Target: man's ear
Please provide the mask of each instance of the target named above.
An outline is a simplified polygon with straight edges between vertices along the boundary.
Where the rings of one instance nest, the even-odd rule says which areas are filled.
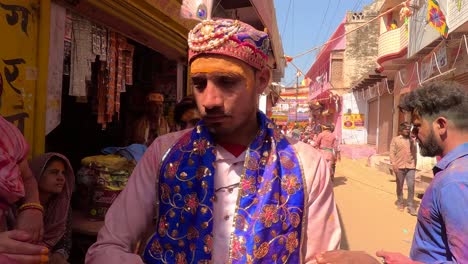
[[[448,125],[448,120],[444,117],[440,116],[435,119],[433,123],[435,127],[434,126],[434,130],[441,136],[447,133]]]
[[[271,72],[269,68],[268,67],[264,67],[262,70],[258,70],[256,73],[257,95],[263,93],[270,83],[271,77]]]

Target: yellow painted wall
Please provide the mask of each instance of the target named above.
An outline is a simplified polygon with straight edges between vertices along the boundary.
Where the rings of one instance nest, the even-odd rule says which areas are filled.
[[[0,114],[12,122],[22,130],[29,144],[33,147],[34,141],[34,127],[36,90],[37,80],[39,75],[38,66],[38,36],[39,0],[0,0],[0,33],[1,37],[0,46],[0,71],[3,81],[3,91],[1,102]]]
[[[48,65],[50,25],[50,6],[51,0],[0,0],[0,74],[3,80],[3,93],[1,97],[0,115],[13,122],[22,131],[31,147],[30,154],[34,155],[43,153],[45,148],[45,129]],[[190,26],[188,21],[180,20],[173,9],[181,8],[178,0],[173,0],[160,2],[153,0],[87,0],[88,4],[100,7],[104,12],[117,17],[136,20],[144,18],[152,23],[162,25],[164,30],[172,34],[173,39],[163,35],[158,37],[167,41],[172,41],[170,45],[178,44],[178,50],[183,58],[186,54],[186,32]],[[117,2],[119,7],[132,5],[131,12],[127,9],[113,9]],[[150,31],[142,23],[140,27],[143,32]]]

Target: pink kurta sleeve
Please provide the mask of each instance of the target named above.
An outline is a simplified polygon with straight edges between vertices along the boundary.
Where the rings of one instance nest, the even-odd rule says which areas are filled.
[[[19,164],[26,159],[29,150],[29,146],[20,131],[12,124],[2,117],[0,115],[0,207],[5,207],[17,201],[25,195],[24,185]]]
[[[298,144],[297,146],[300,154],[306,180],[308,195],[306,207],[306,236],[304,236],[303,251],[305,258],[305,263],[315,263],[314,256],[320,252],[338,249],[341,241],[341,229],[333,193],[333,187],[330,178],[330,172],[325,161],[320,152],[307,145]]]

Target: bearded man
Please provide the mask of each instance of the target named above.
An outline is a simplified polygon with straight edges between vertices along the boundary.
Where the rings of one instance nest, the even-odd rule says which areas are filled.
[[[394,264],[414,264],[429,263],[445,264],[468,263],[468,128],[468,88],[455,82],[434,82],[417,89],[408,94],[401,102],[400,109],[411,113],[414,128],[413,132],[419,144],[421,155],[432,157],[439,156],[443,157],[433,168],[434,178],[424,195],[419,209],[414,236],[409,258],[399,253],[380,251],[376,255],[383,258],[383,263]],[[376,264],[381,263],[363,252],[349,251],[333,251],[317,255],[317,263],[322,264],[326,263],[339,264],[349,263]]]

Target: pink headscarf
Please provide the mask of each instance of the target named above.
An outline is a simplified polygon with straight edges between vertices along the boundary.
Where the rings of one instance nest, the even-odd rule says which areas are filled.
[[[39,183],[47,164],[52,157],[60,157],[65,163],[65,171],[66,183],[61,193],[55,196],[52,196],[45,208],[44,219],[44,232],[43,241],[49,248],[53,248],[63,236],[66,230],[66,226],[68,214],[68,210],[70,210],[70,202],[75,180],[74,173],[69,161],[66,157],[58,153],[46,153],[37,157],[36,157],[30,161],[30,167],[39,185]]]
[[[17,201],[24,196],[24,187],[20,171],[19,164],[26,158],[29,148],[29,147],[20,131],[12,124],[0,116],[0,193],[0,210],[6,210],[9,206]]]

